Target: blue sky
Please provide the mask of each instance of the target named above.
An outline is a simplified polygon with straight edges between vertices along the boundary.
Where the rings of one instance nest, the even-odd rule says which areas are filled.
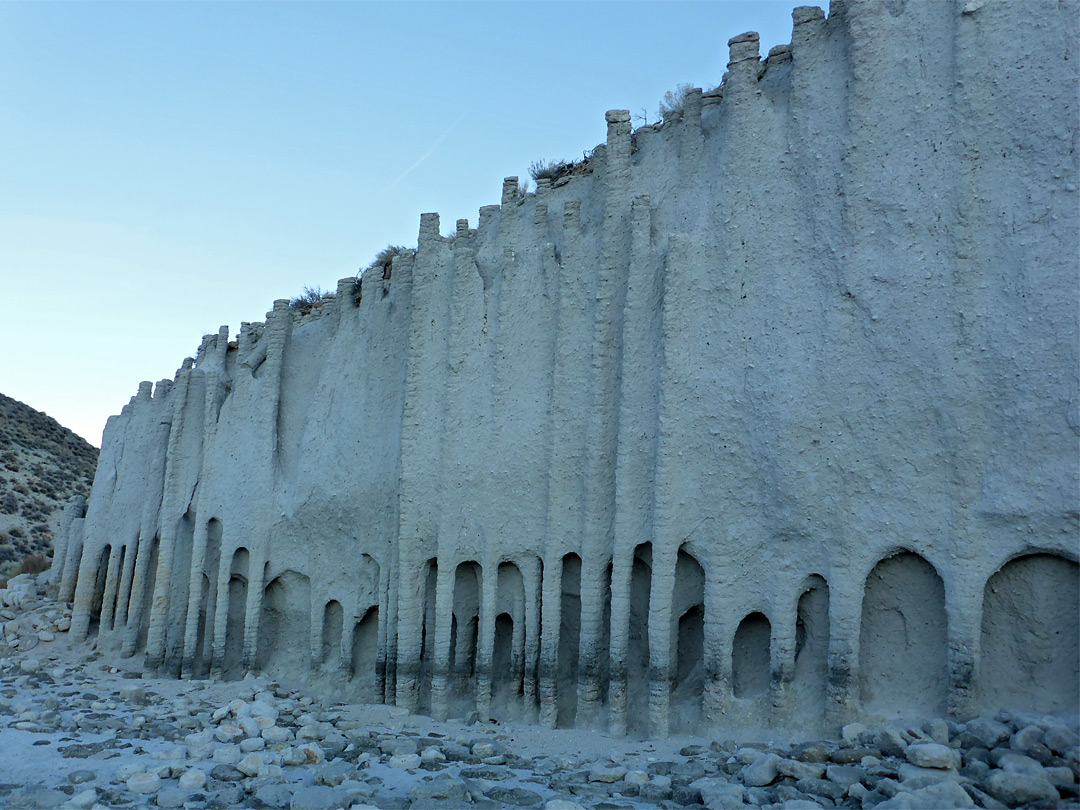
[[[534,159],[575,158],[605,139],[604,111],[622,107],[653,122],[660,97],[683,82],[711,89],[726,69],[728,38],[746,30],[760,31],[762,50],[790,41],[792,10],[799,2],[755,2],[199,3],[0,2],[0,342],[0,391],[45,412],[98,445],[106,417],[119,411],[143,379],[169,378],[205,333],[263,317],[275,298],[296,296],[305,285],[333,289],[338,278],[353,274],[387,244],[415,245],[420,213],[439,211],[445,234],[464,216],[474,225],[480,205],[498,203],[503,176],[526,176]]]

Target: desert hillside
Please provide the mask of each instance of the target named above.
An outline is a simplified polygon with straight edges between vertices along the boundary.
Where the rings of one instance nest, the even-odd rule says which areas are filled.
[[[27,556],[52,554],[54,536],[65,501],[74,494],[88,495],[98,457],[97,449],[47,415],[0,393],[0,576]]]

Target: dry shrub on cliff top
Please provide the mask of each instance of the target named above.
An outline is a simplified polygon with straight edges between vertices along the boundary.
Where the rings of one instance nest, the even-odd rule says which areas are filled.
[[[371,263],[361,271],[360,275],[375,270],[381,272],[383,280],[390,279],[391,265],[392,261],[395,256],[406,251],[405,246],[395,245],[388,245],[379,252]]]
[[[530,174],[534,181],[538,181],[542,179],[549,179],[553,181],[565,174],[570,174],[575,166],[572,162],[563,160],[552,160],[550,161],[541,159],[533,162],[529,168]]]
[[[301,295],[290,299],[290,306],[304,315],[322,306],[328,299],[332,297],[332,294],[323,290],[319,287],[309,287],[305,286]]]
[[[681,118],[684,112],[686,99],[695,86],[689,83],[681,83],[673,90],[667,91],[659,103],[658,116],[661,121],[671,118],[673,120]]]

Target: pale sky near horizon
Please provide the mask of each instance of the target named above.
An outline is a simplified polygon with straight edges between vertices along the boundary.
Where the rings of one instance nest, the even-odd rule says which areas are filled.
[[[415,246],[421,212],[440,212],[444,234],[462,217],[475,226],[479,206],[498,202],[503,176],[525,176],[536,159],[575,159],[605,139],[604,111],[622,107],[653,122],[662,95],[682,82],[710,89],[720,83],[727,62],[727,39],[750,29],[761,34],[761,52],[790,41],[792,1],[721,2],[544,2],[0,3],[0,346],[0,391],[52,416],[97,446],[108,415],[118,413],[143,380],[169,379],[206,333],[262,319],[275,298],[294,297],[306,286],[334,289],[337,279],[354,274],[388,243]]]

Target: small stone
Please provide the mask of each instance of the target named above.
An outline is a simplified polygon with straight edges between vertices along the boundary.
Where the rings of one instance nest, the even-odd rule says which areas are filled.
[[[942,744],[947,745],[950,740],[949,728],[947,722],[940,718],[932,718],[924,723],[923,728],[933,741]]]
[[[188,799],[188,792],[177,787],[165,787],[158,792],[155,798],[157,805],[164,808],[182,808]]]
[[[1066,766],[1054,766],[1044,768],[1044,773],[1051,783],[1058,787],[1069,786],[1076,783],[1076,776],[1071,768]]]
[[[306,757],[299,747],[287,747],[282,752],[282,764],[288,766],[298,766],[306,763]]]
[[[1059,798],[1057,789],[1043,773],[1036,774],[1015,770],[994,770],[984,784],[986,791],[992,796],[1010,807],[1039,802],[1056,802]]]
[[[335,810],[343,805],[345,797],[333,788],[325,786],[315,786],[311,787],[300,787],[294,792],[289,806],[291,810]]]
[[[261,753],[253,752],[244,757],[235,767],[241,772],[247,776],[252,777],[258,775],[260,769],[264,763]]]
[[[422,762],[427,763],[442,762],[446,760],[446,757],[439,748],[433,746],[429,746],[422,751],[420,755]]]
[[[255,793],[255,798],[260,802],[259,806],[263,807],[278,808],[288,808],[292,800],[294,789],[292,786],[284,784],[267,784],[258,788]]]
[[[991,760],[993,764],[1002,769],[1037,776],[1041,776],[1043,772],[1042,766],[1035,760],[1027,756],[1000,748],[991,753]]]
[[[97,774],[93,770],[85,769],[79,769],[72,772],[67,775],[67,781],[73,785],[82,784],[93,781],[97,778]]]
[[[287,742],[293,740],[293,733],[288,729],[274,725],[261,729],[261,735],[268,745],[278,744]]]
[[[184,772],[178,779],[178,786],[182,789],[191,791],[200,789],[205,785],[207,778],[206,773],[199,769],[192,768]]]
[[[897,729],[893,728],[886,728],[876,734],[874,738],[874,743],[885,756],[900,757],[904,757],[907,744],[903,737]]]
[[[421,782],[413,786],[409,793],[410,801],[417,802],[424,799],[451,801],[463,804],[469,802],[470,791],[468,783],[462,779],[442,775],[425,782]]]
[[[812,795],[825,797],[835,802],[840,800],[844,797],[846,790],[836,783],[822,779],[803,779],[798,781],[795,786],[801,792]]]
[[[217,740],[223,743],[230,743],[239,740],[243,735],[242,731],[237,725],[229,723],[223,723],[215,730],[214,735]]]
[[[823,763],[829,761],[829,752],[827,747],[823,743],[817,742],[800,744],[794,748],[795,755],[795,759],[802,762],[812,762]]]
[[[486,789],[485,793],[490,799],[503,805],[524,806],[533,806],[542,801],[542,797],[539,793],[520,787],[512,787],[497,786]]]
[[[161,779],[156,773],[137,773],[129,778],[126,782],[127,789],[134,793],[143,794],[149,794],[157,792],[161,787]]]
[[[780,775],[792,778],[796,780],[808,778],[818,779],[823,778],[826,772],[826,765],[823,763],[815,763],[801,762],[791,759],[780,759],[776,766]]]
[[[244,774],[235,767],[231,765],[220,764],[214,767],[210,773],[210,777],[222,782],[235,782],[240,781],[244,778]]]
[[[55,640],[55,636],[51,631],[43,630],[38,632],[37,637],[39,641],[44,642],[51,642]]]
[[[241,741],[239,745],[241,752],[248,753],[263,751],[266,746],[266,742],[265,738],[259,737],[250,737]]]
[[[881,751],[875,747],[865,746],[854,746],[849,748],[841,748],[831,751],[828,758],[833,762],[837,764],[857,764],[867,757],[881,758]]]
[[[940,810],[944,808],[971,808],[975,806],[974,801],[960,785],[955,782],[944,782],[911,791],[900,792],[890,799],[875,806],[884,810]]]
[[[600,764],[594,764],[590,770],[588,777],[589,782],[613,783],[622,780],[625,776],[627,772],[627,768],[620,766],[612,766]]]
[[[862,768],[848,765],[829,765],[826,772],[828,780],[838,784],[846,791],[853,785],[859,783],[867,774]]]
[[[548,800],[543,806],[544,810],[587,810],[584,806],[578,803],[567,799],[557,798]]]
[[[906,750],[906,756],[909,762],[918,766],[927,768],[950,769],[959,764],[957,752],[945,745],[938,743],[912,743]]]
[[[223,745],[214,750],[212,758],[214,762],[226,765],[234,766],[244,757],[238,745]]]
[[[867,731],[866,726],[861,723],[848,723],[842,727],[841,732],[842,739],[846,742],[851,743],[855,743],[861,735]]]
[[[412,769],[419,768],[422,762],[421,757],[417,754],[406,754],[404,755],[395,755],[390,758],[388,762],[389,767],[401,769]]]
[[[982,741],[987,748],[992,748],[1000,741],[1006,739],[1010,736],[1010,729],[1002,723],[990,718],[978,718],[965,724],[965,731]]]
[[[144,772],[142,765],[138,763],[133,762],[121,766],[116,770],[115,779],[116,782],[125,782],[132,776]]]
[[[5,797],[5,807],[16,808],[25,808],[35,810],[50,810],[57,808],[67,800],[68,796],[63,792],[37,785],[18,788]]]
[[[744,767],[741,773],[742,782],[747,786],[756,787],[761,787],[771,784],[778,776],[778,764],[781,758],[775,754],[767,754],[761,756],[754,762]]]
[[[744,806],[744,798],[746,791],[742,785],[717,777],[703,777],[692,782],[690,787],[699,792],[702,802],[706,807],[721,810],[731,810]]]
[[[314,773],[314,784],[334,787],[338,786],[348,779],[355,779],[357,775],[356,767],[347,761],[337,759],[337,761],[325,764]]]
[[[1009,741],[1009,747],[1014,750],[1027,754],[1035,747],[1042,744],[1044,735],[1043,729],[1036,725],[1027,725],[1013,734]]]
[[[66,802],[66,806],[74,810],[90,810],[97,802],[98,795],[96,789],[90,788],[74,795]]]
[[[914,790],[944,781],[954,780],[958,778],[958,772],[951,769],[931,768],[923,767],[908,763],[901,763],[897,768],[900,781],[906,790]]]
[[[626,773],[623,779],[628,784],[640,785],[649,782],[649,776],[647,772],[639,770],[633,770]]]
[[[1073,732],[1063,727],[1053,727],[1045,731],[1043,738],[1043,743],[1055,754],[1059,756],[1065,756],[1066,752],[1080,744],[1080,736]]]
[[[157,751],[152,754],[153,759],[164,761],[183,761],[187,756],[187,752],[184,746],[174,746],[169,748]]]

